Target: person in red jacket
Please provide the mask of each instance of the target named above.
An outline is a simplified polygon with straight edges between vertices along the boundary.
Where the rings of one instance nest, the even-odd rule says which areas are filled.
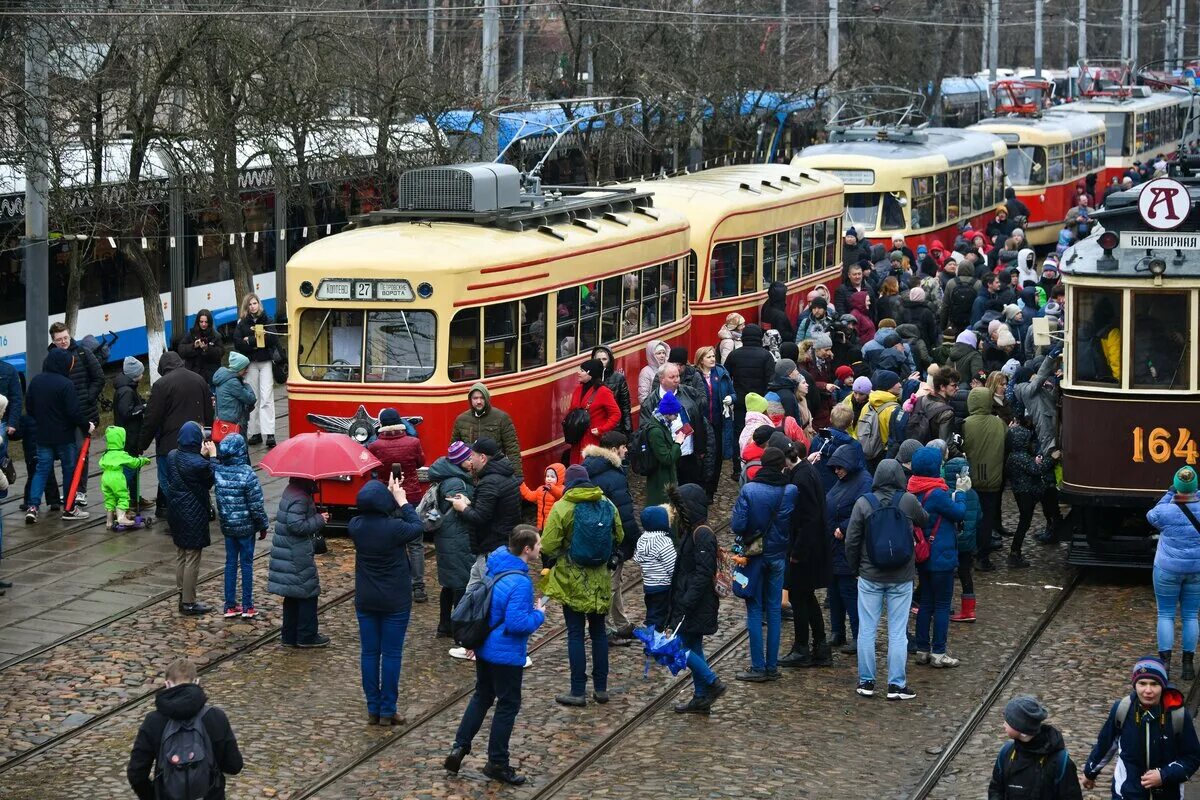
[[[415,436],[411,436],[398,411],[392,408],[384,408],[379,415],[380,426],[378,437],[366,447],[381,463],[378,478],[386,483],[395,465],[399,472],[398,478],[410,503],[415,507],[424,495],[427,486],[418,480],[418,469],[426,464],[420,440]],[[420,538],[406,545],[412,582],[413,602],[424,603],[428,600],[424,579],[424,542]]]
[[[588,428],[581,439],[571,446],[569,464],[579,464],[582,460],[582,453],[586,447],[599,444],[599,440],[602,435],[616,428],[621,420],[621,412],[611,391],[603,382],[604,364],[597,359],[590,359],[582,364],[577,373],[579,383],[573,391],[569,405],[564,417],[577,408],[584,408],[589,412],[590,420]]]

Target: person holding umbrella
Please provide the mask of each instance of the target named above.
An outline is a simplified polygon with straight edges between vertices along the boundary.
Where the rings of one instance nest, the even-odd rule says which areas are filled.
[[[328,646],[330,638],[318,632],[317,608],[320,586],[312,538],[325,526],[330,516],[328,512],[318,512],[312,496],[316,489],[316,482],[310,478],[291,477],[281,496],[272,543],[268,574],[268,591],[283,598],[281,642],[284,647],[318,648]]]

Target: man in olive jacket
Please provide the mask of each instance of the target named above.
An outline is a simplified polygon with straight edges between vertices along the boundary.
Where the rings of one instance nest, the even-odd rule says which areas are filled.
[[[468,395],[469,408],[456,418],[453,426],[450,442],[460,441],[469,443],[482,439],[490,439],[498,443],[502,451],[509,461],[513,472],[518,479],[523,479],[521,460],[521,451],[515,427],[509,414],[502,410],[494,407],[491,402],[490,392],[483,382],[477,382],[471,388]],[[507,533],[503,540],[507,541]]]
[[[1003,469],[1005,457],[1006,428],[1002,420],[992,412],[994,405],[991,390],[985,387],[971,389],[967,399],[968,417],[963,423],[963,449],[970,465],[972,486],[978,494],[982,515],[977,527],[978,570],[992,572],[995,568],[990,561],[991,542],[993,526],[998,524],[1004,483]]]

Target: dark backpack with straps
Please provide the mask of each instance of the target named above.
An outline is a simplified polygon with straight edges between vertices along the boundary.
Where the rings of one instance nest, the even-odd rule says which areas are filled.
[[[203,800],[213,786],[218,783],[220,776],[211,739],[203,723],[203,718],[210,708],[206,703],[195,716],[184,720],[168,719],[163,731],[155,764],[155,793],[157,800]]]
[[[975,299],[978,294],[973,284],[969,285],[959,282],[956,278],[954,290],[946,300],[948,304],[948,320],[955,329],[960,331],[966,329],[970,322],[971,313]]]
[[[867,493],[864,497],[872,509],[866,520],[865,529],[865,552],[869,561],[876,567],[883,570],[899,569],[915,557],[914,525],[899,507],[899,499],[905,493],[897,490],[887,505],[882,504],[874,493]]]
[[[1016,743],[1010,740],[1003,745],[996,761],[996,766],[1004,780],[1004,784],[1006,788],[1016,761]],[[1068,752],[1065,747],[1060,751],[1055,780],[1055,785],[1060,784],[1065,777],[1070,759]],[[1040,761],[1041,765],[1045,765],[1046,757],[1042,756]]]
[[[451,634],[465,648],[474,650],[482,646],[494,628],[490,623],[492,594],[495,585],[505,576],[529,574],[518,570],[507,570],[478,582],[467,590],[451,614]]]
[[[564,438],[567,444],[574,445],[580,442],[591,427],[590,406],[598,393],[600,387],[594,387],[590,392],[590,398],[585,401],[583,407],[572,409],[562,421],[562,427]]]

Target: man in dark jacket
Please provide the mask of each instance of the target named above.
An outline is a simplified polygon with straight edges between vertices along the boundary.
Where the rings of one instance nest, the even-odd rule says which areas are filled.
[[[0,393],[8,399],[8,405],[0,420],[5,425],[7,437],[12,437],[18,433],[20,428],[19,423],[24,412],[24,393],[19,372],[8,361],[0,360]]]
[[[707,390],[701,385],[698,389],[683,382],[684,370],[675,361],[669,361],[658,369],[657,382],[640,406],[639,427],[654,424],[654,414],[664,395],[672,391],[682,408],[681,418],[684,425],[685,435],[680,445],[681,454],[676,466],[678,482],[705,485],[715,466],[715,444],[711,424],[704,412],[707,401]]]
[[[55,347],[51,349],[43,363],[43,371],[30,382],[26,398],[27,412],[36,424],[36,442],[25,442],[26,447],[37,446],[37,466],[31,488],[29,503],[25,519],[27,524],[35,524],[38,520],[39,502],[45,490],[47,478],[56,459],[61,462],[63,491],[69,491],[78,456],[77,433],[91,434],[96,426],[84,414],[69,376],[74,360],[70,350]],[[63,520],[86,519],[88,512],[75,508],[63,512]]]
[[[144,417],[136,451],[139,455],[148,448],[152,440],[155,441],[157,470],[160,491],[157,516],[163,517],[170,500],[166,468],[166,455],[178,446],[177,437],[186,422],[195,422],[201,425],[212,425],[214,411],[208,383],[199,375],[186,369],[178,353],[166,352],[160,359],[158,368],[161,378],[153,384]]]
[[[124,359],[121,372],[113,378],[113,406],[114,424],[126,430],[126,451],[132,455],[139,455],[138,445],[144,416],[145,404],[138,391],[138,387],[145,368],[139,360],[131,356]],[[145,508],[153,505],[139,496],[139,489],[136,472],[127,468],[126,474],[131,498],[138,503],[137,508]]]
[[[791,527],[785,583],[793,610],[794,641],[790,652],[778,660],[781,667],[832,666],[831,648],[827,641],[822,608],[814,592],[830,585],[832,563],[830,540],[825,531],[825,491],[814,466],[808,462],[802,444],[792,443],[788,451],[789,481],[797,490]],[[809,646],[810,632],[812,639],[811,651]]]
[[[519,491],[520,478],[516,477],[513,465],[505,455],[497,441],[483,437],[474,442],[468,463],[475,480],[475,492],[473,500],[461,495],[448,498],[454,509],[469,526],[472,553],[477,557],[466,590],[485,578],[487,566],[487,556],[498,547],[505,545],[515,526],[521,522],[521,497]]]
[[[725,359],[724,365],[732,379],[736,396],[734,406],[734,441],[745,425],[745,397],[752,392],[763,396],[767,393],[769,385],[774,376],[775,360],[770,351],[763,347],[763,332],[761,327],[755,324],[747,324],[742,333],[742,347],[735,350]],[[734,453],[734,474],[740,474],[740,454]]]
[[[610,632],[609,637],[610,645],[624,646],[632,641],[633,626],[626,615],[621,591],[624,563],[632,558],[640,532],[623,460],[628,449],[626,436],[616,431],[610,431],[601,436],[599,445],[591,445],[584,449],[582,465],[587,471],[592,483],[602,490],[605,496],[618,510],[624,533],[623,539],[615,551],[616,563],[612,573],[612,598],[609,611]]]
[[[883,459],[876,468],[872,492],[855,502],[845,535],[846,560],[858,577],[860,627],[858,641],[859,696],[872,697],[875,693],[876,631],[886,605],[888,622],[888,679],[887,700],[907,700],[915,697],[906,680],[907,646],[907,616],[911,606],[915,565],[913,555],[898,568],[880,568],[870,560],[869,523],[875,510],[870,497],[881,507],[895,505],[907,519],[908,526],[925,527],[929,517],[916,497],[905,490],[906,482],[902,467],[895,459]]]
[[[787,312],[786,304],[787,298],[787,287],[783,282],[775,281],[768,286],[767,298],[760,312],[760,321],[763,325],[779,331],[782,341],[791,342],[795,340],[796,329]]]
[[[216,456],[216,444],[203,440],[203,432],[198,423],[190,422],[184,424],[177,436],[177,446],[165,458],[170,503],[167,518],[171,535],[177,550],[177,585],[180,591],[179,612],[190,617],[208,613],[212,607],[196,601],[196,586],[202,550],[211,544],[209,527],[210,521],[210,503],[209,492],[214,482],[213,471],[209,459]]]
[[[861,447],[847,436],[848,442],[837,447],[830,457],[820,460],[834,477],[834,483],[825,491],[825,531],[830,543],[832,571],[828,595],[832,641],[845,654],[856,654],[859,628],[857,582],[855,572],[847,560],[844,540],[854,506],[860,498],[871,490],[872,478],[868,471]],[[846,618],[850,623],[849,637],[846,633]],[[842,410],[848,412],[843,405]]]
[[[139,800],[153,800],[157,797],[155,773],[167,767],[156,765],[168,722],[183,723],[198,717],[211,745],[215,782],[203,796],[205,800],[222,800],[226,797],[224,775],[237,775],[244,767],[243,757],[225,712],[218,707],[208,705],[206,693],[198,684],[198,673],[195,664],[183,657],[171,663],[166,672],[165,688],[155,694],[155,710],[148,713],[137,734],[127,768],[127,779]]]
[[[994,766],[988,789],[988,800],[1013,800],[1035,797],[1045,800],[1081,800],[1082,793],[1075,765],[1067,753],[1062,734],[1054,727],[1044,722],[1049,712],[1036,698],[1029,696],[1018,696],[1009,701],[1004,708],[1004,730],[1009,739],[1001,749]]]
[[[74,359],[69,376],[73,385],[81,412],[85,418],[95,424],[99,424],[99,397],[105,382],[101,366],[92,352],[75,341],[66,325],[59,321],[50,326],[49,332],[52,340],[49,349],[59,348],[66,351],[72,355]],[[88,503],[86,495],[89,459],[85,459],[75,500],[76,507],[86,507]],[[81,438],[77,437],[77,445],[81,442]]]

